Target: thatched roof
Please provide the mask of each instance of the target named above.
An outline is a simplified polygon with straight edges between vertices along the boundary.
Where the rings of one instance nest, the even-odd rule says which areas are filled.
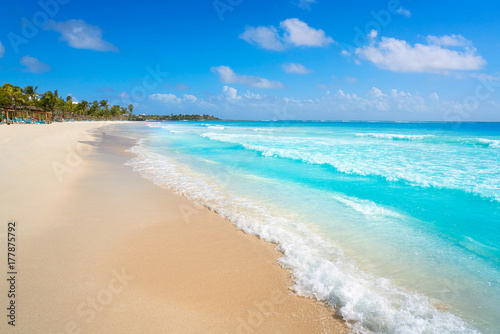
[[[11,112],[17,110],[28,110],[32,112],[45,112],[45,110],[41,108],[34,106],[16,106],[14,110],[12,105],[7,107],[0,107],[0,110],[4,111],[6,110],[10,112]]]

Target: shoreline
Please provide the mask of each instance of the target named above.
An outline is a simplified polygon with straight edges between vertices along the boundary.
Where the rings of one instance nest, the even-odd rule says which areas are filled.
[[[2,220],[15,219],[21,222],[19,248],[20,255],[19,272],[24,276],[18,287],[24,297],[19,297],[19,314],[23,314],[15,331],[74,332],[91,333],[103,331],[109,333],[157,332],[180,333],[278,333],[340,333],[347,332],[347,326],[334,317],[334,311],[318,301],[293,294],[288,288],[292,284],[290,273],[275,262],[281,255],[272,244],[238,230],[233,224],[210,211],[171,191],[157,187],[123,164],[134,155],[124,152],[134,144],[133,139],[107,134],[104,124],[76,123],[48,125],[32,134],[34,127],[20,127],[28,130],[0,130],[2,155],[9,158],[0,168],[0,183],[11,192],[0,201]],[[54,172],[58,162],[71,169]],[[35,203],[33,209],[26,210],[26,203]],[[62,133],[76,130],[78,134],[71,136]],[[93,129],[95,134],[90,136],[85,132]],[[43,147],[44,151],[34,154]]]

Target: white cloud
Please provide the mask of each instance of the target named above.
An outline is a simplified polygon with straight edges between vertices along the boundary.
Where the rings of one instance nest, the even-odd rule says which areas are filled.
[[[240,75],[235,73],[230,67],[226,66],[220,66],[218,67],[212,67],[211,71],[218,74],[221,82],[228,84],[242,84],[250,87],[263,89],[268,88],[275,89],[284,88],[284,84],[278,81],[273,81],[263,78],[256,76]]]
[[[280,23],[280,27],[285,30],[283,39],[288,43],[297,46],[314,46],[319,47],[326,46],[334,42],[332,38],[325,35],[325,32],[321,29],[316,30],[316,29],[310,27],[304,22],[296,18],[292,18],[284,21]]]
[[[241,96],[238,96],[237,93],[237,89],[228,86],[224,86],[223,89],[224,94],[225,94],[227,99],[230,100],[237,100],[241,99]]]
[[[195,102],[198,100],[196,96],[189,94],[185,94],[184,93],[183,98],[184,101]]]
[[[425,96],[395,89],[385,91],[374,86],[365,94],[356,94],[338,89],[330,91],[332,92],[315,99],[298,99],[290,96],[284,97],[261,95],[247,91],[239,95],[236,88],[227,85],[222,88],[219,94],[209,96],[205,99],[199,98],[195,101],[166,94],[156,94],[148,96],[151,101],[156,100],[165,103],[169,112],[178,113],[191,113],[210,114],[229,119],[306,119],[385,120],[424,120],[447,121],[459,119],[474,120],[491,120],[500,105],[493,101],[486,103],[473,114],[467,114],[467,106],[460,102],[443,99],[434,93]],[[153,103],[151,113],[157,112],[158,108]]]
[[[290,104],[291,103],[300,105],[309,104],[314,104],[314,101],[310,99],[302,100],[295,99],[294,97],[289,98],[285,97],[284,96],[283,100],[286,104]]]
[[[179,103],[183,101],[175,95],[173,94],[162,94],[156,93],[158,94],[153,94],[148,97],[153,100],[158,101],[165,103]]]
[[[411,12],[409,10],[405,9],[402,7],[401,7],[396,10],[396,12],[397,14],[405,16],[409,18],[411,17]]]
[[[439,100],[439,95],[435,92],[433,92],[430,96],[431,99],[435,100]]]
[[[278,51],[286,49],[288,47],[298,47],[302,46],[313,47],[323,47],[335,42],[331,37],[327,36],[323,30],[310,27],[304,22],[296,18],[291,18],[285,20],[280,23],[280,28],[282,33],[282,37],[277,28],[273,26],[247,27],[243,33],[239,35],[240,38],[248,42],[249,44],[258,45],[263,48]]]
[[[253,93],[247,90],[247,91],[244,95],[245,98],[249,99],[258,100],[262,99],[262,96],[261,95],[257,93]]]
[[[411,95],[410,93],[407,93],[403,91],[398,91],[397,89],[393,89],[389,92],[391,92],[391,96],[396,97],[412,96]]]
[[[358,78],[354,77],[347,76],[346,75],[345,80],[350,83],[355,83],[359,81]]]
[[[472,76],[470,77],[486,81],[500,81],[500,74],[492,75],[487,74],[483,73],[474,73],[470,75]]]
[[[336,107],[344,111],[354,110],[376,112],[399,112],[403,111],[408,112],[429,112],[433,110],[426,102],[424,98],[403,91],[399,91],[396,89],[391,89],[390,94],[386,94],[376,87],[372,87],[366,97],[362,97],[355,94],[348,94],[340,90],[327,99],[331,103],[335,103]]]
[[[297,6],[303,9],[311,10],[310,9],[310,5],[317,2],[315,1],[317,0],[293,0],[292,3]]]
[[[282,67],[287,73],[303,74],[307,74],[312,72],[311,70],[307,69],[304,65],[297,63],[289,63],[287,64],[283,64]]]
[[[27,55],[21,58],[20,59],[20,64],[24,66],[24,68],[20,70],[23,72],[34,73],[45,73],[51,71],[52,69],[49,65],[39,61],[38,59]]]
[[[126,101],[131,99],[131,96],[126,92],[122,92],[118,94],[118,98],[122,100],[125,100]]]
[[[251,44],[255,44],[260,46],[265,49],[274,50],[276,51],[283,50],[285,47],[280,37],[276,28],[272,26],[268,27],[261,26],[259,27],[247,27],[243,33],[238,37],[246,41]]]
[[[382,92],[381,90],[376,87],[372,87],[369,93],[369,95],[370,95],[376,98],[386,97],[387,95],[383,93]]]
[[[426,37],[428,43],[434,45],[446,46],[455,47],[463,47],[472,46],[472,42],[466,39],[466,38],[459,34],[460,35],[451,34],[453,35],[434,36],[430,35]]]
[[[70,47],[81,49],[86,49],[104,52],[110,51],[115,52],[119,51],[115,45],[102,39],[102,31],[99,27],[88,24],[82,20],[77,20],[73,19],[65,22],[56,22],[52,20],[47,24],[47,28],[55,31],[61,34],[60,40],[67,42]]]
[[[1,42],[0,43],[0,58],[4,57],[5,52],[5,48]]]
[[[75,104],[75,103],[79,103],[80,101],[77,100],[72,94],[73,93],[70,93],[67,95],[71,97],[71,101]]]
[[[376,40],[375,34],[370,34],[370,45],[361,48],[357,48],[355,52],[359,57],[370,61],[380,68],[398,72],[422,72],[445,73],[457,70],[475,70],[483,68],[486,62],[482,57],[476,54],[476,50],[472,48],[466,48],[462,51],[446,49],[438,45],[430,45],[416,44],[413,46],[403,40],[399,40],[394,38],[382,37],[380,41]]]

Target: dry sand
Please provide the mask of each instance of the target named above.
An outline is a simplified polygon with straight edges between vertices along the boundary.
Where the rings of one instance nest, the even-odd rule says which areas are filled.
[[[334,312],[317,301],[295,295],[288,289],[292,284],[290,274],[276,263],[281,254],[270,244],[240,231],[228,221],[172,192],[155,186],[123,164],[133,156],[125,152],[135,141],[106,130],[106,123],[78,123],[0,126],[0,271],[2,279],[0,286],[0,333],[15,333],[345,333],[347,327],[334,316]],[[7,222],[16,220],[16,327],[8,326],[7,272]]]

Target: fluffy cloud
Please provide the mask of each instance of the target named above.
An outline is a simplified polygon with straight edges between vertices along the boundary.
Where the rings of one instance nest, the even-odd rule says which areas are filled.
[[[199,100],[196,96],[189,94],[185,94],[181,97],[183,98],[178,97],[174,94],[166,93],[168,94],[162,94],[159,93],[155,94],[149,95],[149,99],[167,104],[180,104],[184,102],[188,102],[193,103],[200,102],[200,98]]]
[[[326,99],[332,103],[336,103],[339,109],[346,111],[355,110],[373,112],[402,112],[431,112],[432,110],[431,106],[427,103],[425,99],[419,96],[406,92],[393,89],[387,94],[383,93],[378,87],[372,87],[365,98],[354,94],[347,94],[340,89],[334,94]]]
[[[500,81],[500,73],[495,74],[497,75],[493,75],[482,73],[474,73],[470,75],[472,76],[471,77],[481,80],[486,81]]]
[[[247,27],[243,33],[238,37],[246,41],[251,44],[255,44],[260,46],[265,49],[273,50],[277,51],[284,50],[285,46],[276,28],[272,26],[268,27],[261,26],[259,27]]]
[[[56,31],[61,34],[60,40],[67,42],[70,47],[81,49],[86,49],[104,52],[112,51],[113,52],[119,52],[118,48],[113,44],[102,39],[102,31],[99,27],[88,24],[82,20],[73,20],[75,19],[64,22],[56,22],[52,20],[47,24],[47,29]]]
[[[326,92],[324,96],[316,99],[299,99],[292,97],[281,97],[256,94],[249,91],[239,95],[236,88],[227,85],[222,88],[220,94],[209,96],[205,99],[185,95],[181,98],[171,94],[154,94],[149,96],[150,101],[156,101],[168,107],[168,112],[179,113],[209,113],[223,118],[234,119],[308,119],[391,120],[420,120],[425,119],[438,121],[491,119],[491,115],[498,110],[499,105],[494,103],[485,104],[476,114],[468,113],[466,104],[440,98],[436,92],[424,97],[412,93],[395,89],[385,91],[373,86],[366,94],[360,95],[339,90]],[[152,113],[157,112],[158,106],[152,105]]]
[[[321,29],[316,30],[316,29],[310,27],[304,22],[296,18],[292,18],[281,22],[280,27],[285,31],[283,37],[286,43],[291,44],[295,46],[312,46],[319,47],[326,46],[334,42],[332,38],[325,35],[325,32]]]
[[[239,37],[249,43],[266,49],[278,51],[283,50],[289,47],[298,47],[302,46],[313,47],[323,47],[336,42],[331,37],[327,36],[322,29],[315,29],[308,26],[308,24],[296,18],[291,18],[285,20],[280,23],[281,35],[277,28],[273,26],[247,27],[243,33]]]
[[[397,14],[405,16],[409,18],[411,17],[411,12],[408,10],[401,7],[396,10],[396,12]]]
[[[297,63],[287,63],[289,64],[285,64],[281,67],[288,73],[302,74],[306,74],[311,73],[311,70],[307,69],[304,65]]]
[[[186,101],[191,102],[195,102],[197,101],[197,97],[193,96],[195,95],[188,94],[184,94],[183,96],[183,100]]]
[[[377,67],[398,72],[422,72],[445,73],[458,70],[475,70],[483,68],[486,62],[482,57],[476,54],[476,50],[472,48],[466,48],[463,50],[453,50],[441,47],[440,45],[426,45],[417,43],[413,46],[405,41],[393,38],[383,37],[377,41],[377,35],[372,31],[369,36],[370,40],[370,44],[364,47],[355,49],[355,53],[360,57],[374,63]]]
[[[224,86],[223,89],[223,91],[225,95],[228,100],[237,100],[241,99],[241,96],[238,96],[237,93],[237,89],[228,86]]]
[[[217,67],[212,67],[211,71],[218,74],[221,82],[228,84],[242,84],[250,87],[263,89],[266,88],[272,88],[277,89],[284,88],[284,84],[278,81],[271,81],[267,79],[255,76],[241,75],[235,73],[230,67],[226,66],[221,66]]]
[[[461,47],[472,46],[472,42],[466,39],[466,38],[459,34],[460,35],[451,34],[453,35],[434,36],[430,35],[426,37],[427,40],[429,44],[444,46],[455,47]]]
[[[131,96],[126,92],[122,92],[118,94],[117,97],[122,100],[127,101],[131,99]]]
[[[5,52],[5,48],[0,41],[0,58],[2,58],[4,56]]]
[[[153,94],[148,97],[152,100],[159,101],[165,103],[178,103],[182,102],[182,99],[178,98],[176,95],[172,94],[162,94],[156,93],[158,94]]]
[[[238,90],[232,86],[225,85],[222,89],[222,94],[209,96],[207,99],[202,99],[190,94],[184,94],[182,98],[177,96],[174,94],[164,94],[158,93],[149,95],[149,99],[152,101],[159,102],[163,104],[166,104],[171,108],[182,110],[187,108],[191,111],[198,109],[203,110],[209,109],[216,110],[224,106],[224,104],[229,103],[233,105],[236,103],[240,103],[243,105],[251,105],[259,107],[267,103],[263,101],[265,100],[269,101],[275,99],[256,93],[254,93],[248,90],[243,95],[238,95]]]
[[[261,100],[262,98],[262,96],[261,95],[257,93],[253,93],[247,90],[247,91],[244,95],[245,98],[252,100]]]
[[[372,87],[372,88],[368,94],[376,98],[386,97],[387,95],[383,93],[382,92],[381,90],[376,87]]]
[[[21,58],[20,59],[20,64],[24,66],[24,68],[20,70],[23,72],[34,73],[45,73],[51,71],[52,69],[49,65],[42,62],[37,59],[38,58],[32,57],[27,55]]]

